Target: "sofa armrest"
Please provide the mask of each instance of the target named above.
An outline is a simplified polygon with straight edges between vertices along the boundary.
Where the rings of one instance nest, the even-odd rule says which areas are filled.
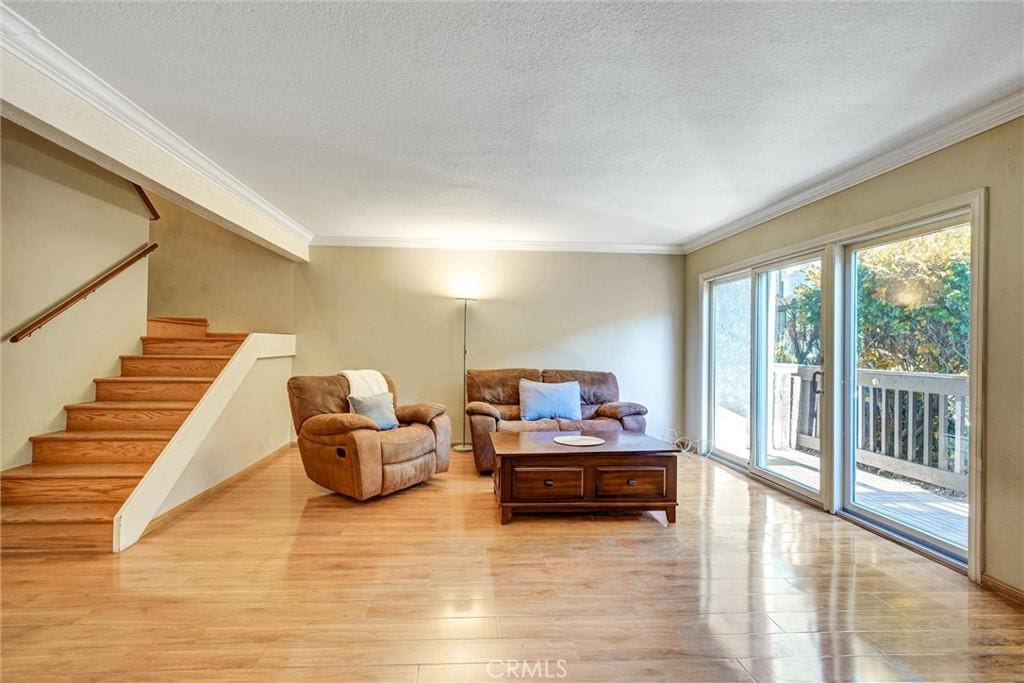
[[[626,402],[615,402],[601,405],[597,411],[597,415],[621,420],[624,417],[634,415],[646,415],[648,411],[646,407],[638,403]]]
[[[490,417],[496,420],[501,419],[501,415],[497,408],[489,403],[478,401],[474,401],[467,404],[466,409],[466,414],[471,416],[474,415],[478,415]]]
[[[469,414],[471,438],[475,464],[478,471],[483,472],[492,470],[494,466],[494,453],[489,434],[496,432],[499,419],[488,414],[476,414]]]
[[[417,423],[428,425],[437,417],[446,413],[446,406],[439,403],[421,403],[399,406],[396,409],[396,417],[402,424]]]
[[[375,431],[379,431],[377,423],[369,417],[352,413],[331,413],[317,415],[308,419],[302,424],[300,432],[312,437],[338,435],[360,429],[369,429]]]
[[[436,473],[446,472],[449,468],[452,437],[452,429],[450,417],[446,413],[442,413],[429,422],[429,426],[434,433],[435,441]]]
[[[320,486],[360,500],[365,500],[381,494],[383,483],[383,466],[380,434],[375,425],[368,425],[363,421],[374,422],[368,418],[353,414],[323,414],[307,419],[299,433],[297,441],[306,475]],[[360,425],[348,431],[341,430],[341,422]],[[347,418],[331,420],[317,418]],[[317,433],[312,432],[307,426],[311,426]]]

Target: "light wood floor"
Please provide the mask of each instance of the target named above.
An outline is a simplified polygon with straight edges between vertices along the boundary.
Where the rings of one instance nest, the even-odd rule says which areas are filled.
[[[1024,608],[972,586],[964,577],[858,528],[756,484],[743,476],[698,458],[682,461],[679,522],[667,527],[662,515],[518,517],[502,528],[488,478],[477,477],[466,454],[454,454],[452,471],[425,485],[364,505],[326,494],[306,479],[292,450],[167,524],[121,555],[7,555],[2,558],[2,672],[5,683],[20,681],[453,681],[517,681],[522,669],[491,660],[548,662],[549,681],[765,681],[844,680],[881,681],[1024,681]]]

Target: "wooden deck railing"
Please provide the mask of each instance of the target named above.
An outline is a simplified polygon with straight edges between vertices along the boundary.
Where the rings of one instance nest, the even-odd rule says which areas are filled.
[[[957,375],[860,369],[857,373],[858,431],[856,437],[857,463],[959,492],[966,492],[969,466],[969,433],[968,410],[969,378],[965,375]],[[774,440],[789,441],[783,447],[801,446],[817,450],[819,445],[820,366],[774,365],[773,390],[777,408],[774,423],[786,425],[786,435],[779,430],[772,435]]]
[[[35,318],[12,334],[9,339],[13,343],[17,342],[32,335],[36,331],[78,302],[83,300],[102,286],[157,249],[158,244],[153,241],[143,245],[96,277]]]

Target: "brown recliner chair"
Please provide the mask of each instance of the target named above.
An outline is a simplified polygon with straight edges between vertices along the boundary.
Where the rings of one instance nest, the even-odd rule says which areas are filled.
[[[627,431],[644,433],[646,426],[647,407],[636,403],[620,402],[617,378],[610,372],[567,370],[513,369],[468,370],[466,378],[467,388],[467,401],[466,412],[470,419],[470,428],[476,468],[482,473],[494,468],[494,453],[488,433],[498,431]],[[524,421],[520,419],[519,379],[553,383],[579,381],[581,390],[581,420],[547,419]]]
[[[448,471],[451,440],[451,425],[444,404],[428,403],[399,406],[393,378],[385,374],[389,391],[396,397],[396,415],[402,426],[393,430],[379,431],[376,423],[370,418],[349,411],[349,383],[343,375],[291,377],[287,384],[293,421],[298,437],[298,445],[305,472],[310,479],[321,486],[359,500],[392,493],[427,480],[436,473]]]

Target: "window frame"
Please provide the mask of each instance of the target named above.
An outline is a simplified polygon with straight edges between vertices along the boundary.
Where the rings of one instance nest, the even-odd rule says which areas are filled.
[[[705,325],[705,332],[703,340],[704,350],[703,357],[708,360],[703,364],[704,379],[702,400],[704,404],[701,439],[711,446],[707,449],[710,454],[727,462],[732,465],[746,469],[750,459],[714,447],[715,391],[715,346],[714,287],[747,280],[753,286],[752,273],[749,269],[703,280],[702,286],[705,311],[704,315]],[[753,456],[753,434],[749,433],[748,453]],[[753,329],[751,324],[750,330],[751,338],[751,347],[753,347]],[[753,406],[748,407],[753,411]]]
[[[842,353],[840,362],[844,387],[856,387],[856,286],[853,260],[856,253],[874,247],[937,232],[964,224],[970,227],[971,239],[970,361],[968,418],[972,425],[980,425],[975,419],[976,384],[980,383],[982,370],[975,352],[975,336],[981,333],[980,325],[975,323],[976,289],[979,285],[976,269],[982,256],[975,251],[984,245],[969,206],[958,211],[924,218],[908,225],[892,226],[840,244],[839,254],[842,264]],[[969,512],[967,549],[960,548],[923,530],[876,512],[855,501],[854,492],[856,484],[856,452],[854,426],[854,396],[852,391],[842,391],[842,441],[841,460],[842,474],[839,478],[841,509],[845,514],[864,519],[873,526],[908,539],[933,553],[945,556],[956,563],[969,563],[970,549],[978,542],[974,536],[975,519],[981,512],[974,507],[975,486],[974,477],[977,438],[973,430],[969,437],[968,504]]]
[[[768,480],[777,486],[830,509],[831,495],[827,490],[826,470],[831,477],[832,449],[824,438],[820,439],[819,456],[819,485],[817,490],[811,489],[793,480],[774,472],[760,462],[766,459],[765,444],[768,432],[767,406],[768,402],[767,367],[767,328],[768,306],[766,282],[769,273],[784,268],[818,261],[821,265],[821,345],[823,382],[820,421],[822,428],[832,422],[832,413],[824,397],[831,380],[831,368],[835,366],[827,359],[829,337],[826,331],[825,310],[826,297],[830,291],[828,284],[831,276],[826,264],[827,252],[825,247],[769,262],[752,269],[752,322],[751,366],[753,375],[751,385],[751,400],[753,420],[751,426],[751,471],[760,478]]]
[[[745,471],[752,477],[804,500],[818,504],[825,510],[883,534],[895,542],[925,554],[967,574],[971,580],[980,583],[984,573],[985,433],[985,377],[983,355],[986,328],[987,188],[978,189],[865,223],[827,233],[817,237],[705,271],[699,274],[701,401],[700,429],[702,438],[709,438],[711,362],[710,284],[718,280],[743,277],[755,278],[755,271],[817,252],[822,252],[822,330],[823,380],[821,406],[821,474],[820,497],[812,498],[735,460],[726,458],[713,451],[709,455],[717,461]],[[949,557],[900,534],[849,514],[843,508],[843,488],[849,474],[837,468],[845,467],[845,440],[850,431],[846,421],[845,373],[846,317],[845,254],[848,245],[903,232],[966,214],[972,227],[971,271],[972,275],[970,360],[972,369],[969,416],[974,432],[970,445],[968,550],[966,565],[950,561]],[[751,425],[751,462],[755,461],[755,429]],[[752,350],[756,345],[752,311]],[[758,288],[752,283],[752,296],[756,297]],[[752,394],[756,369],[752,366]]]

